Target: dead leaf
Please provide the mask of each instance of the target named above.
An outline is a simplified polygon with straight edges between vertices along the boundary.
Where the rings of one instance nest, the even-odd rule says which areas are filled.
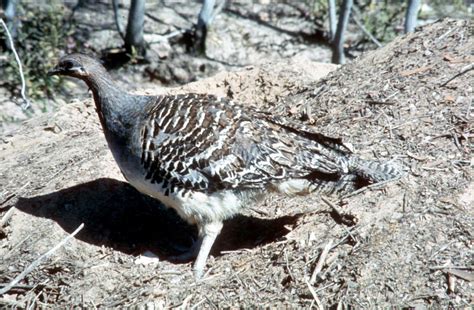
[[[418,68],[412,69],[413,70],[408,70],[400,72],[400,75],[404,77],[420,73],[422,73],[429,70],[433,67],[431,64],[430,66],[426,66]]]
[[[455,102],[455,100],[454,96],[450,95],[446,95],[444,98],[445,101],[448,102]]]

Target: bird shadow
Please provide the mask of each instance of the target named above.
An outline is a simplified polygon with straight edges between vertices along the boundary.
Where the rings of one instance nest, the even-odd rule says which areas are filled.
[[[71,233],[82,223],[86,224],[76,237],[85,242],[99,246],[106,246],[130,255],[138,255],[150,250],[162,260],[170,260],[172,256],[190,247],[197,234],[197,228],[187,224],[178,216],[174,210],[166,208],[158,201],[140,193],[127,183],[107,178],[102,178],[44,195],[27,198],[20,198],[15,205],[17,209],[35,216],[51,219],[58,223],[65,231]],[[212,252],[213,256],[219,256],[222,251],[229,251],[247,248],[252,248],[278,240],[289,232],[287,227],[295,225],[300,215],[285,216],[273,219],[262,219],[243,215],[239,215],[225,222],[223,230],[216,241]]]

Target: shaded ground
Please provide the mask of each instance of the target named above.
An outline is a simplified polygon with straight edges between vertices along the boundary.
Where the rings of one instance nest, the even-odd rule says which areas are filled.
[[[398,39],[382,49],[370,53],[318,81],[315,72],[330,69],[298,58],[216,75],[212,78],[162,92],[194,91],[216,93],[315,125],[319,131],[343,138],[360,157],[398,161],[405,166],[407,174],[403,179],[380,188],[372,188],[345,199],[330,198],[342,213],[353,216],[355,223],[346,223],[316,196],[300,198],[271,197],[227,223],[208,264],[209,273],[202,283],[194,283],[190,264],[175,264],[166,260],[169,256],[190,243],[195,231],[181,222],[172,212],[138,193],[124,182],[105,144],[90,100],[65,105],[55,114],[31,119],[13,135],[2,137],[0,148],[0,169],[2,229],[0,233],[0,283],[7,283],[40,255],[52,247],[83,222],[86,226],[79,235],[31,273],[15,288],[0,298],[0,303],[22,307],[29,305],[107,307],[152,304],[159,307],[291,306],[310,307],[320,302],[326,306],[349,305],[365,308],[393,305],[408,306],[462,307],[473,303],[472,274],[473,207],[474,187],[472,180],[472,70],[441,86],[472,61],[470,22],[446,20],[426,27],[421,31]],[[333,244],[313,284],[307,283],[320,259],[322,249],[329,243]],[[155,252],[161,261],[145,265],[138,255],[146,251]]]

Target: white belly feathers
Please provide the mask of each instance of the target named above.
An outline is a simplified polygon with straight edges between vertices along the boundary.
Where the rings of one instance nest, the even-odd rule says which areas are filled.
[[[168,207],[175,209],[181,217],[191,224],[202,223],[219,222],[229,218],[238,213],[242,206],[242,202],[234,192],[230,190],[224,190],[208,194],[201,192],[180,189],[175,191],[167,196],[164,194],[166,189],[160,184],[152,183],[142,178],[127,178],[131,185],[141,192],[159,200]]]

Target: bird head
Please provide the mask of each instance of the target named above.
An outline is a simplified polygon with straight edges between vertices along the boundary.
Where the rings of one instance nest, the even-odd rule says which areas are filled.
[[[61,75],[74,77],[82,79],[85,79],[95,72],[106,71],[103,67],[98,61],[93,58],[86,55],[82,54],[75,53],[61,57],[57,65],[52,69],[48,73],[49,76],[54,75]]]

